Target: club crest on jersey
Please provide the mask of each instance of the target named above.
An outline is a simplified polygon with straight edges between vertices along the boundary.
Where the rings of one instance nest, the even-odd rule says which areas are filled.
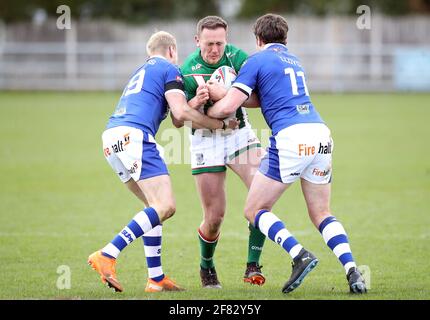
[[[309,114],[310,112],[310,106],[308,105],[296,105],[296,108],[299,114]]]

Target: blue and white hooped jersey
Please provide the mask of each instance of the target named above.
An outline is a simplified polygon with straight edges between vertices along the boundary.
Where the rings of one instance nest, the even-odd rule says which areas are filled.
[[[161,56],[155,56],[148,59],[146,63],[135,71],[124,90],[115,110],[108,122],[107,129],[120,126],[128,126],[140,129],[150,134],[155,137],[161,122],[167,117],[169,110],[165,95],[167,91],[174,90],[180,92],[185,95],[182,76],[177,66],[174,65]]]
[[[306,86],[304,70],[296,57],[290,53],[285,45],[277,43],[265,45],[265,49],[249,57],[240,70],[238,76],[232,86],[242,91],[249,96],[254,91],[258,94],[260,101],[263,115],[268,125],[272,130],[272,134],[275,135],[281,130],[295,124],[304,123],[323,123],[322,119],[312,104],[310,99],[308,90]]]

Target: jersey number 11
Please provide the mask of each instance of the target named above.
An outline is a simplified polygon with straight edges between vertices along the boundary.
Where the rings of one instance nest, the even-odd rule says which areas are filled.
[[[299,71],[296,73],[293,68],[285,68],[284,70],[285,74],[290,76],[292,91],[293,95],[299,95],[298,88],[297,80],[296,75],[297,73],[297,76],[302,78],[302,80],[306,96],[310,96],[309,95],[308,89],[306,85],[304,73],[303,71]]]

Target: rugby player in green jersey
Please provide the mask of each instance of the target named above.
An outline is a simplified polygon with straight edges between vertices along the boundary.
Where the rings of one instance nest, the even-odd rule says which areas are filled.
[[[198,229],[198,237],[201,251],[200,274],[203,288],[221,288],[216,272],[213,258],[226,208],[225,180],[227,167],[237,174],[244,183],[248,189],[257,170],[264,151],[248,120],[245,108],[241,107],[230,118],[236,118],[239,122],[238,128],[227,133],[214,132],[207,129],[201,129],[193,130],[190,139],[192,174],[194,175],[203,210],[203,220]],[[227,43],[227,24],[222,18],[215,16],[208,16],[198,21],[195,41],[198,48],[187,57],[181,68],[184,79],[184,84],[188,102],[191,107],[206,112],[212,104],[206,84],[215,70],[222,66],[228,66],[234,69],[237,73],[247,58],[247,53]],[[265,239],[265,236],[249,223],[248,259],[244,276],[244,281],[253,284],[262,285],[265,281],[259,262]]]

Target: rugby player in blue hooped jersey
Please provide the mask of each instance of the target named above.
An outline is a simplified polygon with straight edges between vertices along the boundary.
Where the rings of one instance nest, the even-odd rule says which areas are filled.
[[[129,224],[107,245],[89,256],[88,262],[100,275],[102,281],[120,293],[123,289],[116,276],[115,267],[116,259],[121,251],[134,240],[143,236],[144,246],[148,267],[149,277],[145,291],[150,292],[183,290],[174,281],[164,275],[161,265],[161,224],[175,213],[175,202],[171,182],[166,165],[160,153],[162,149],[156,143],[154,138],[161,123],[166,117],[170,108],[174,124],[190,120],[194,128],[223,129],[234,129],[238,123],[230,120],[228,125],[222,121],[210,118],[189,107],[186,101],[181,73],[175,65],[177,61],[176,39],[167,32],[160,31],[152,35],[147,43],[147,51],[149,58],[146,63],[135,71],[123,92],[115,111],[108,121],[107,127],[102,136],[104,153],[106,159],[123,183],[145,204],[146,208],[136,214]]]
[[[209,109],[208,116],[222,118],[232,113],[255,91],[260,101],[263,115],[272,132],[267,154],[263,159],[251,185],[245,205],[245,216],[261,232],[288,252],[293,260],[292,275],[281,290],[285,293],[291,292],[300,285],[304,278],[318,263],[317,258],[297,241],[286,228],[284,223],[271,211],[273,206],[287,188],[300,177],[302,189],[311,221],[321,233],[326,243],[342,263],[352,293],[363,293],[367,292],[364,279],[358,270],[351,251],[347,235],[342,225],[330,212],[330,202],[333,143],[330,132],[311,102],[306,84],[304,71],[298,59],[288,51],[286,46],[287,40],[288,24],[281,15],[267,14],[257,19],[254,25],[254,32],[259,52],[249,57],[241,69],[236,80],[225,96]],[[226,93],[214,83],[208,83],[211,98],[221,97]]]

